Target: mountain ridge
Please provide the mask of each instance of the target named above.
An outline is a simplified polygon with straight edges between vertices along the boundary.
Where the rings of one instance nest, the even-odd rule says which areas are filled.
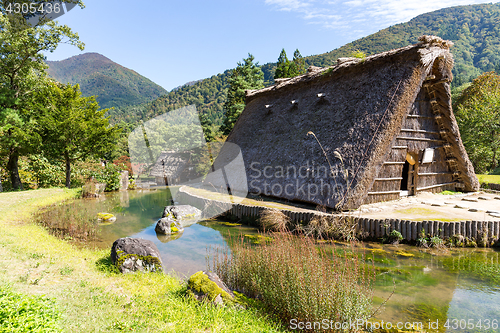
[[[47,71],[50,77],[62,83],[79,84],[83,95],[88,96],[97,95],[97,100],[102,108],[117,107],[123,107],[145,103],[154,100],[163,95],[168,94],[168,91],[135,71],[119,64],[101,54],[94,52],[89,52],[78,55],[59,61],[47,61],[48,68]]]

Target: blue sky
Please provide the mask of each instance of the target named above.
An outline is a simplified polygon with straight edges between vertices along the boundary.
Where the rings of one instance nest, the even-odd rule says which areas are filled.
[[[137,72],[169,90],[190,81],[206,78],[232,68],[250,52],[260,64],[276,61],[282,48],[291,56],[297,47],[303,56],[328,52],[349,42],[398,23],[405,22],[420,14],[446,7],[481,3],[485,1],[463,0],[389,0],[384,1],[364,0],[222,0],[203,1],[197,0],[170,1],[84,0],[86,8],[76,8],[58,19],[60,23],[66,24],[79,34],[86,47],[83,52],[73,46],[62,45],[53,53],[47,54],[47,60],[60,60],[86,52],[98,52],[114,61]]]

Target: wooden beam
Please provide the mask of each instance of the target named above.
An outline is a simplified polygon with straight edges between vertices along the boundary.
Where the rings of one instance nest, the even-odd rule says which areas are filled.
[[[392,149],[406,149],[409,147],[407,146],[393,146]]]
[[[404,160],[403,162],[385,162],[382,164],[387,165],[403,165],[405,164]]]
[[[424,118],[429,119],[433,119],[436,117],[429,116],[413,115],[407,115],[408,118]]]
[[[456,183],[454,182],[449,182],[451,183],[438,184],[424,187],[415,189],[418,191],[434,188],[443,186],[452,185],[456,185]]]
[[[395,177],[397,178],[375,178],[375,181],[388,181],[401,180],[404,178],[400,177]]]
[[[436,135],[440,135],[440,133],[438,132],[429,131],[423,130],[407,129],[401,129],[401,132],[419,133],[424,133]]]
[[[405,140],[422,141],[429,141],[442,142],[446,142],[445,140],[439,139],[424,138],[406,137],[397,137],[397,139],[401,140]]]
[[[377,195],[394,194],[400,194],[401,191],[399,190],[395,191],[391,191],[377,192],[368,192],[368,195]]]
[[[437,172],[433,173],[419,173],[418,176],[425,176],[442,175],[451,175],[454,173],[448,172]]]

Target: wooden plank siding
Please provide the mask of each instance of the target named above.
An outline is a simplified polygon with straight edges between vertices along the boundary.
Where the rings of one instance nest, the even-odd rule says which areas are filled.
[[[415,177],[416,185],[415,195],[421,189],[426,191],[439,192],[446,190],[454,190],[453,175],[448,165],[444,146],[446,142],[442,134],[431,106],[430,99],[425,90],[421,89],[407,116],[403,121],[401,132],[396,137],[391,148],[387,154],[376,178],[364,201],[364,204],[397,199],[401,196],[396,192],[401,190],[402,173],[407,153],[414,154],[418,158]],[[425,148],[434,148],[434,154],[433,163],[420,164]]]

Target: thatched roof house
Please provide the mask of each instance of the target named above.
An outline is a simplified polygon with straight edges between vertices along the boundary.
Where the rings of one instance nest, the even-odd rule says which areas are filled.
[[[189,173],[190,152],[162,151],[155,164],[150,171],[150,176],[155,177],[157,184],[164,185],[174,185],[186,181]]]
[[[360,59],[354,58],[340,58],[337,65],[327,68],[310,67],[306,74],[290,79],[279,80],[275,85],[255,91],[247,91],[246,105],[227,141],[240,146],[244,161],[249,191],[286,199],[303,201],[340,209],[356,208],[365,203],[391,200],[422,191],[436,191],[449,190],[476,191],[480,186],[462,143],[451,105],[450,83],[452,79],[453,58],[449,50],[452,43],[433,36],[422,36],[417,44]],[[218,158],[219,165],[228,159],[223,148]]]

